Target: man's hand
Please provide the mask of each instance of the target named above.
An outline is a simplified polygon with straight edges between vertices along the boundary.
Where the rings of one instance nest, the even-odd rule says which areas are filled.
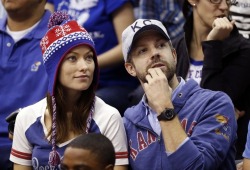
[[[226,17],[222,17],[224,18],[219,18],[215,19],[212,25],[212,29],[208,35],[207,38],[207,40],[223,40],[228,37],[233,29],[233,26],[235,22],[234,20],[230,22]]]
[[[172,90],[168,83],[168,81],[165,74],[164,74],[160,68],[151,68],[148,70],[148,74],[146,76],[147,83],[144,83],[142,86],[144,90],[148,100],[149,105],[159,114],[166,108],[173,108],[172,102],[171,99],[172,94]]]

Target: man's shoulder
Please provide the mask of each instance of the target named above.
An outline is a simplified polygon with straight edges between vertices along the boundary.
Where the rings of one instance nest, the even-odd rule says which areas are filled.
[[[196,101],[200,101],[200,102],[204,100],[209,101],[210,103],[214,101],[218,102],[219,100],[220,104],[222,102],[230,103],[228,104],[232,105],[232,101],[228,95],[224,92],[220,91],[216,91],[208,89],[203,88],[198,85],[194,80],[191,79],[187,81],[183,87],[183,92],[185,92],[188,94],[188,98],[192,98],[191,99]]]

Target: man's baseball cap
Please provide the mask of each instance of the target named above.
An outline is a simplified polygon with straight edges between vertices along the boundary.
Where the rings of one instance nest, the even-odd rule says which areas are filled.
[[[128,55],[134,42],[140,34],[144,32],[149,30],[153,30],[158,32],[162,34],[169,42],[170,40],[170,38],[165,27],[160,21],[151,19],[137,19],[134,23],[130,25],[123,31],[122,36],[122,48],[123,56],[126,63],[128,56]]]

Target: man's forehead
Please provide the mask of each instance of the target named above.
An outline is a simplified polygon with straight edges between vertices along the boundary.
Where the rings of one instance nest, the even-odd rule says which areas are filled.
[[[159,32],[155,30],[148,30],[146,31],[145,31],[141,33],[135,38],[133,42],[132,47],[137,44],[138,44],[138,41],[141,41],[142,43],[146,43],[148,42],[143,39],[147,39],[154,40],[157,42],[161,40],[164,40],[169,41],[166,37]]]

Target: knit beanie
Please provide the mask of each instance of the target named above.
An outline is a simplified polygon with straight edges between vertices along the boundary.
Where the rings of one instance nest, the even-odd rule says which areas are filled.
[[[92,50],[94,54],[94,58],[95,68],[93,80],[92,84],[95,88],[97,86],[98,76],[99,68],[98,70],[97,58],[94,46],[94,42],[88,32],[74,20],[70,20],[68,15],[66,12],[58,11],[52,14],[49,21],[48,26],[49,29],[45,35],[40,42],[40,46],[42,50],[43,57],[43,61],[49,80],[48,91],[52,98],[53,115],[52,118],[52,135],[51,133],[52,150],[49,157],[49,162],[50,166],[56,166],[60,164],[60,156],[56,149],[56,101],[54,96],[55,94],[55,85],[56,83],[58,70],[65,55],[72,49],[80,45],[85,45],[89,46]]]

